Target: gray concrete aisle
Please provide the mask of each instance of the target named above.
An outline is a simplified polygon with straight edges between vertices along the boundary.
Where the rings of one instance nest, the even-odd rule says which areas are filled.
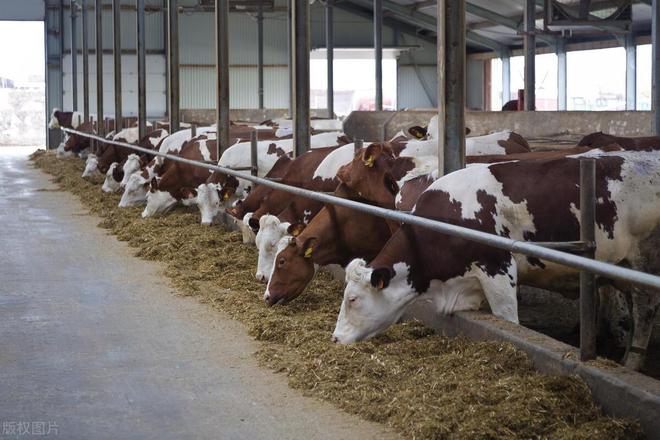
[[[0,148],[0,417],[0,438],[42,437],[42,430],[54,438],[77,439],[358,439],[395,437],[391,432],[338,411],[328,404],[304,397],[287,387],[285,378],[259,368],[252,354],[257,347],[240,325],[192,299],[176,297],[158,275],[159,266],[132,257],[130,249],[95,226],[100,219],[88,215],[75,198],[68,193],[36,191],[41,188],[54,188],[45,174],[31,168],[27,161],[29,150]]]

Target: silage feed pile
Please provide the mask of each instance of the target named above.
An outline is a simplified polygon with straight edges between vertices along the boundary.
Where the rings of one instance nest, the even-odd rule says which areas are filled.
[[[633,422],[608,418],[596,407],[586,386],[579,378],[546,375],[535,372],[527,355],[505,342],[475,342],[462,338],[447,338],[436,335],[417,323],[398,324],[377,339],[348,346],[335,345],[330,340],[341,301],[342,285],[322,272],[301,297],[284,307],[266,308],[261,300],[265,286],[254,279],[257,251],[252,245],[243,244],[239,233],[226,231],[220,226],[206,227],[199,225],[199,212],[182,207],[162,218],[140,219],[141,208],[117,209],[119,196],[103,194],[99,185],[82,179],[83,162],[79,159],[58,159],[51,152],[33,155],[35,165],[51,175],[61,188],[77,195],[91,212],[103,218],[100,225],[134,248],[138,257],[163,263],[171,283],[181,294],[193,296],[242,322],[252,336],[262,342],[257,357],[266,366],[287,375],[290,385],[308,395],[324,399],[347,411],[390,426],[407,438],[424,439],[456,438],[499,439],[632,439],[641,437],[639,426]]]

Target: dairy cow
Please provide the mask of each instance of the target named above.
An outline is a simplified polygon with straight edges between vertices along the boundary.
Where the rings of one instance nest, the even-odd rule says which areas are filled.
[[[624,150],[645,151],[660,150],[660,136],[638,137],[623,137],[606,134],[602,132],[596,132],[585,136],[579,141],[578,146],[587,146],[595,148],[599,148],[608,146],[614,144],[621,146]]]
[[[486,300],[494,314],[513,322],[518,322],[516,290],[520,283],[575,295],[578,278],[576,271],[559,265],[526,257],[414,226],[403,225],[392,237],[378,255],[367,264],[363,259],[351,261],[346,272],[347,285],[333,338],[336,342],[349,343],[374,336],[398,320],[409,304],[419,299],[428,300],[439,314],[478,309]],[[417,200],[412,214],[523,241],[575,241],[579,239],[579,156],[562,158],[530,160],[477,166],[454,172],[435,181]],[[613,152],[589,154],[596,158],[597,178],[596,187],[597,259],[653,273],[660,273],[654,253],[660,243],[660,153]],[[617,282],[616,287],[628,294],[632,301],[633,333],[624,361],[627,366],[637,369],[642,365],[654,318],[660,303],[660,294]]]

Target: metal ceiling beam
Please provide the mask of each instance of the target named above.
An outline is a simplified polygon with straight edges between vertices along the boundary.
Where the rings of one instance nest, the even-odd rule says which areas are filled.
[[[396,3],[391,0],[383,0],[383,8],[399,18],[401,20],[432,32],[436,32],[437,26],[435,17],[420,12],[412,11],[407,7]],[[467,41],[480,46],[500,52],[507,50],[507,46],[497,41],[484,36],[480,35],[468,30],[466,34]],[[349,0],[349,2],[371,9],[374,6],[372,0]]]
[[[518,31],[522,30],[522,21],[516,18],[507,17],[482,7],[466,2],[466,12],[484,19],[495,24],[504,26],[511,29]],[[538,35],[537,39],[550,46],[554,46],[556,43],[556,38],[551,36]]]
[[[420,33],[418,27],[387,17],[383,17],[383,24],[396,29],[400,32],[433,44],[437,42],[436,37]],[[363,18],[371,20],[373,17],[371,13],[360,7],[352,2],[333,2],[334,7],[338,8]]]

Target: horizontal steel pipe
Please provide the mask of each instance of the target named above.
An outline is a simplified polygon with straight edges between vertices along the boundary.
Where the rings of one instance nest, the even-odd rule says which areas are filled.
[[[226,167],[199,162],[121,142],[106,139],[95,135],[65,128],[61,128],[65,133],[75,134],[102,142],[131,149],[154,156],[159,156],[175,161],[219,172],[265,186],[322,202],[357,210],[361,212],[399,222],[422,227],[442,233],[494,247],[564,265],[579,270],[584,270],[608,278],[618,279],[653,288],[660,289],[660,277],[607,263],[551,249],[532,243],[515,240],[475,230],[401,212],[312,191],[275,182],[267,179],[236,171]]]

